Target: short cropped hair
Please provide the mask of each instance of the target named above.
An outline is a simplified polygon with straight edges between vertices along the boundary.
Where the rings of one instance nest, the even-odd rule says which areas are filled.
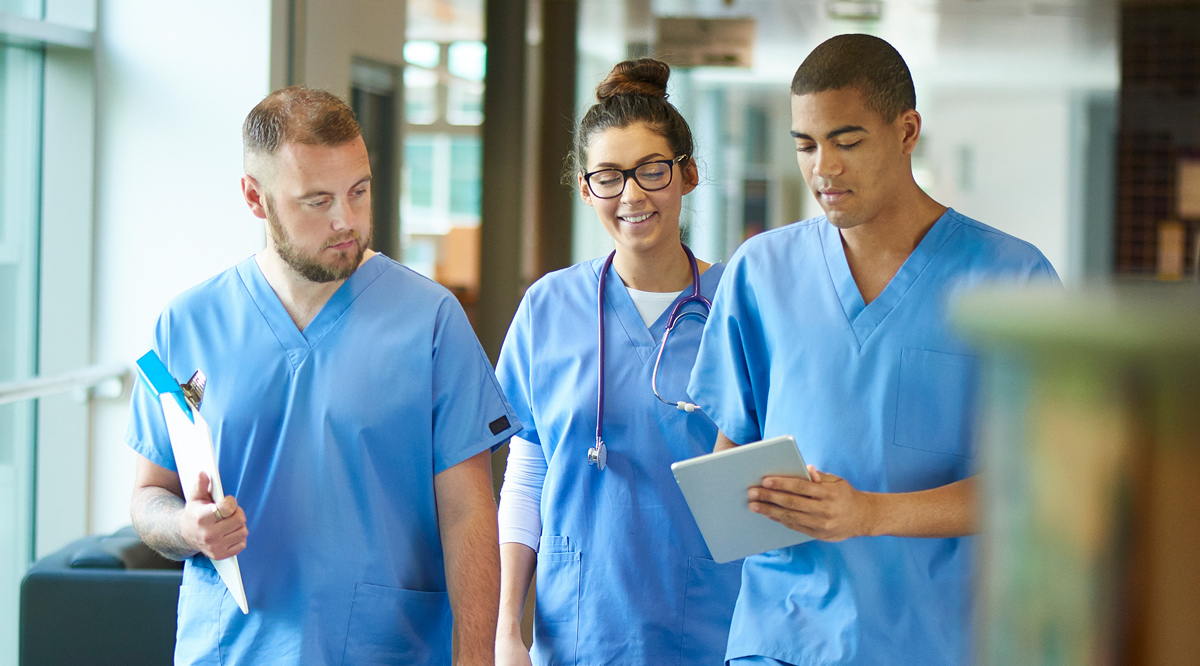
[[[337,96],[327,91],[299,86],[291,86],[271,93],[252,109],[243,124],[243,148],[246,155],[273,155],[285,143],[325,146],[338,146],[361,135],[361,130],[353,110]]]
[[[832,38],[817,46],[803,62],[795,73],[791,86],[791,93],[796,96],[854,87],[862,93],[867,107],[877,113],[887,122],[893,121],[902,113],[916,108],[916,96],[911,74],[901,55],[887,42],[874,36],[862,34],[844,34]]]

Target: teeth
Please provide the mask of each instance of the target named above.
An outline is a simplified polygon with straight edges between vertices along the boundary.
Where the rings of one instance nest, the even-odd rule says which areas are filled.
[[[637,216],[627,216],[622,219],[630,223],[637,223],[649,218],[652,213],[648,213],[643,215]]]

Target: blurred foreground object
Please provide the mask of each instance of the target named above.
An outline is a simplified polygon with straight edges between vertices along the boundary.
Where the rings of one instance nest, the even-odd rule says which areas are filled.
[[[956,306],[955,321],[981,351],[984,408],[979,451],[983,480],[983,532],[978,549],[977,650],[980,665],[1194,665],[1200,652],[1200,417],[1200,289],[1194,284],[1094,287],[1079,292],[995,290],[972,292]]]

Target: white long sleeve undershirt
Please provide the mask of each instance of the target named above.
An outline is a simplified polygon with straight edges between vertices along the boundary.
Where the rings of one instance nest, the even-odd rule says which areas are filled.
[[[499,543],[520,543],[538,552],[542,525],[540,509],[541,496],[548,467],[542,447],[515,436],[510,440],[504,480],[501,489],[498,513]],[[626,288],[646,326],[650,327],[682,292],[666,293],[640,291]],[[581,462],[584,455],[581,450],[579,455]]]
[[[541,529],[540,502],[547,469],[547,461],[540,446],[515,436],[510,439],[509,450],[503,484],[501,488],[498,515],[500,543],[519,543],[527,546],[536,552],[539,548]]]

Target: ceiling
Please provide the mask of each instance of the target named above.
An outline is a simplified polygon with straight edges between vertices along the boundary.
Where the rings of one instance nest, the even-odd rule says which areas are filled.
[[[1065,86],[1095,89],[1116,89],[1118,82],[1118,0],[626,0],[631,14],[636,15],[646,7],[653,16],[753,17],[757,28],[754,64],[750,70],[711,68],[696,71],[696,79],[745,83],[790,81],[793,71],[813,47],[830,36],[848,32],[866,32],[887,39],[903,54],[920,86],[1054,88]],[[854,9],[855,5],[875,6],[880,18],[865,21],[837,17],[836,10]],[[580,0],[586,13],[589,5],[612,7],[612,1]]]

